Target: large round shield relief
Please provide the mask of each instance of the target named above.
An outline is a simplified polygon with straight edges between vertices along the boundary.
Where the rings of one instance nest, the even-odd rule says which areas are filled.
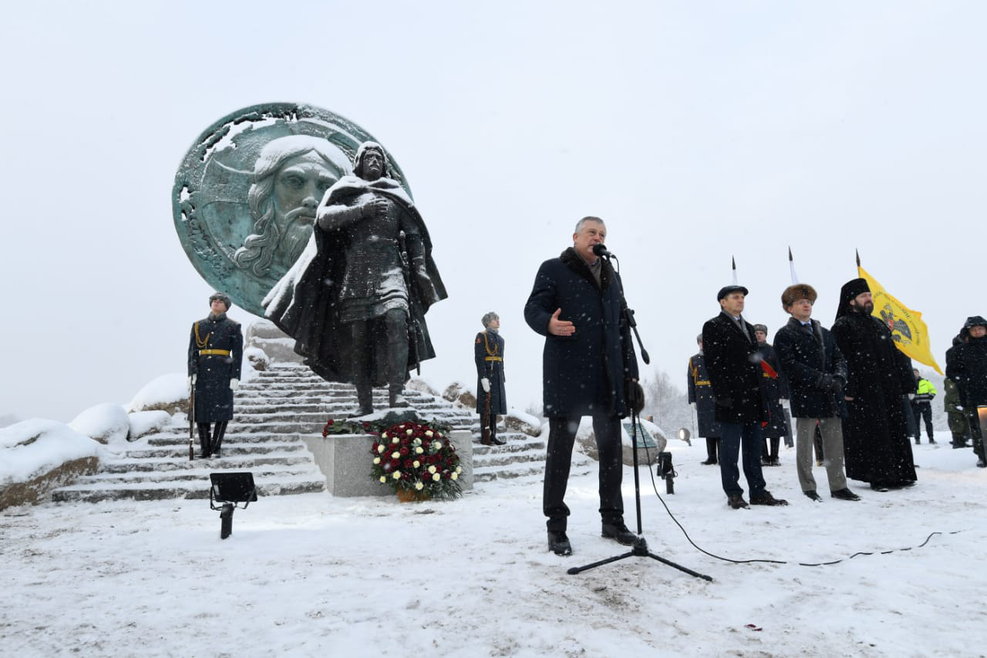
[[[322,108],[290,103],[271,103],[245,108],[224,117],[205,130],[188,150],[177,172],[172,195],[173,218],[182,246],[196,270],[215,290],[227,293],[237,306],[263,317],[262,300],[298,258],[312,234],[315,212],[326,190],[341,177],[352,173],[352,160],[361,142],[378,140],[353,122]],[[387,176],[399,182],[410,196],[412,192],[392,155],[387,151]]]

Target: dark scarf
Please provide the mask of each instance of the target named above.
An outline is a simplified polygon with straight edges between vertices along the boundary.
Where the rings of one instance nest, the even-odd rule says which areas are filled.
[[[614,279],[615,275],[612,267],[607,260],[601,259],[600,283],[598,283],[585,260],[577,252],[571,247],[562,252],[560,259],[569,269],[590,281],[601,293],[609,288],[610,284]]]

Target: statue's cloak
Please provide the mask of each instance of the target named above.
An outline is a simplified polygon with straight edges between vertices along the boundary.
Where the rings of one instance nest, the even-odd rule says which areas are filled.
[[[339,296],[349,245],[346,228],[327,231],[316,225],[306,248],[291,268],[271,290],[263,301],[265,316],[296,341],[295,352],[304,357],[307,365],[328,382],[354,382],[351,337],[349,327],[339,321]],[[356,176],[344,176],[328,190],[321,205],[349,205],[361,194],[373,192],[386,196],[404,210],[412,223],[416,225],[422,244],[426,276],[416,276],[413,266],[406,277],[409,296],[409,344],[408,371],[416,369],[420,362],[435,357],[424,316],[431,305],[448,296],[431,254],[432,246],[424,220],[400,184],[388,177],[369,182]],[[386,384],[386,364],[372,359],[372,384],[378,386]],[[381,331],[375,333],[372,354],[382,354],[386,335]]]

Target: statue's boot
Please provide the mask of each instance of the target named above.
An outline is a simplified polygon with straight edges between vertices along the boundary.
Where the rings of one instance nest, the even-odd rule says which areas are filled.
[[[200,445],[200,458],[207,458],[211,456],[211,448],[210,425],[209,423],[198,423],[197,426]]]
[[[409,339],[407,318],[403,311],[389,311],[385,318],[387,337],[387,373],[389,388],[389,403],[391,408],[406,407],[410,406],[403,395],[404,386],[407,378],[408,369]]]
[[[351,326],[352,343],[351,348],[351,365],[357,396],[357,408],[348,415],[352,418],[367,415],[373,413],[373,400],[371,376],[370,372],[372,356],[368,351],[372,343],[370,336],[371,327],[369,322],[353,322]]]
[[[369,381],[362,378],[355,383],[357,396],[357,409],[350,414],[350,417],[357,417],[367,415],[373,413],[373,398],[372,387]]]

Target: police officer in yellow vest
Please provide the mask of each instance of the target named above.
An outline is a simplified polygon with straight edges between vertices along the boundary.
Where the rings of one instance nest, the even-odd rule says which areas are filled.
[[[917,385],[917,391],[911,402],[915,424],[915,441],[916,445],[920,443],[921,427],[923,418],[930,445],[935,443],[933,432],[931,401],[938,392],[931,382],[926,379],[922,378],[918,369],[913,370]]]
[[[241,374],[243,343],[241,327],[239,323],[227,317],[227,312],[231,306],[231,300],[227,295],[218,292],[209,297],[210,313],[208,317],[193,324],[188,349],[188,369],[189,383],[194,389],[194,419],[197,424],[202,458],[219,457],[222,442],[228,422],[233,418],[233,393],[238,387]]]
[[[481,321],[485,330],[477,334],[474,345],[474,354],[478,380],[477,389],[477,411],[481,420],[481,436],[485,428],[489,426],[489,440],[484,436],[483,444],[503,445],[504,441],[497,438],[497,414],[507,414],[504,367],[504,339],[499,334],[500,325],[499,316],[492,311],[482,317]]]

